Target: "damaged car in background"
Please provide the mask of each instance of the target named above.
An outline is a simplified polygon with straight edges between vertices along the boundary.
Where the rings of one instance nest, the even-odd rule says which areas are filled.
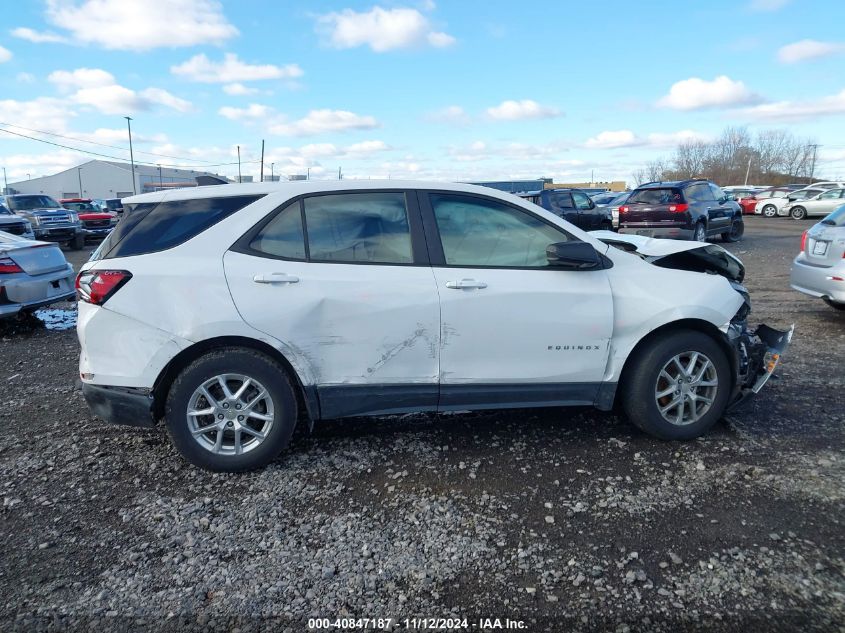
[[[37,241],[0,231],[0,318],[16,316],[56,302],[71,299],[75,297],[73,268],[66,260],[58,244]]]
[[[190,462],[211,470],[242,471],[269,463],[288,445],[296,422],[393,413],[585,405],[608,411],[617,405],[638,428],[665,440],[693,439],[708,431],[729,407],[760,390],[774,370],[793,333],[747,324],[750,305],[742,263],[719,246],[700,242],[677,242],[603,231],[587,233],[533,203],[510,194],[468,184],[385,181],[304,181],[229,185],[143,194],[125,200],[131,212],[106,238],[78,274],[80,367],[83,394],[96,416],[111,422],[150,427],[163,420],[175,447]]]

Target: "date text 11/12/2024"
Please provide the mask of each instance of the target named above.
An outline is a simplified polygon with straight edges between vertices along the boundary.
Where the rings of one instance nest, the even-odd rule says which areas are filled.
[[[308,630],[391,630],[398,627],[410,630],[475,630],[482,631],[505,630],[526,630],[526,623],[521,620],[514,620],[507,618],[479,618],[474,621],[464,618],[427,618],[422,617],[401,619],[391,618],[312,618],[308,619]]]

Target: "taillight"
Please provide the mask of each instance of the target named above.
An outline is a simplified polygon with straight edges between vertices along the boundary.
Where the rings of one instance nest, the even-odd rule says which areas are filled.
[[[96,305],[102,305],[118,290],[130,280],[132,276],[130,272],[122,270],[91,270],[80,272],[76,279],[75,285],[78,299],[82,301]]]
[[[677,204],[669,205],[668,210],[673,213],[681,213],[685,212],[689,209],[689,205],[686,203]]]
[[[630,209],[627,205],[624,205],[619,207],[619,212],[620,214],[624,214],[628,213]]]
[[[806,250],[805,249],[808,230],[805,230],[802,234],[801,238],[800,249],[802,251]]]
[[[7,257],[5,258],[0,258],[0,274],[5,274],[20,273],[24,271],[20,267],[13,259]]]

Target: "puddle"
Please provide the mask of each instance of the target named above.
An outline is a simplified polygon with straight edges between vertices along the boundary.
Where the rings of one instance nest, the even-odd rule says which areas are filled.
[[[47,308],[34,311],[34,316],[44,323],[45,329],[59,331],[71,329],[76,327],[77,317],[77,310]]]

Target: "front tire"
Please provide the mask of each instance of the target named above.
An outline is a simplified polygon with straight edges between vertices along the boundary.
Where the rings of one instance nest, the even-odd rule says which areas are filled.
[[[806,218],[806,210],[802,207],[793,207],[790,211],[790,215],[793,219],[798,220],[802,220]]]
[[[168,433],[180,454],[192,464],[208,470],[224,472],[241,472],[262,467],[275,458],[289,444],[297,417],[297,403],[294,390],[283,367],[263,353],[243,348],[220,348],[201,357],[186,367],[178,376],[170,388],[165,405],[165,416]]]
[[[762,210],[762,213],[764,216],[769,218],[776,217],[777,213],[777,208],[773,205],[769,204],[764,206]]]
[[[741,220],[733,220],[730,230],[723,233],[721,235],[723,241],[729,243],[734,243],[740,241],[744,234],[744,222]]]
[[[732,388],[732,375],[727,357],[715,340],[703,333],[687,330],[668,333],[651,341],[631,359],[632,366],[626,369],[620,395],[623,409],[631,422],[645,432],[662,440],[689,440],[700,436],[709,430],[724,413]]]
[[[696,224],[693,235],[693,241],[705,242],[707,238],[706,233],[706,228],[703,222],[700,222]]]

